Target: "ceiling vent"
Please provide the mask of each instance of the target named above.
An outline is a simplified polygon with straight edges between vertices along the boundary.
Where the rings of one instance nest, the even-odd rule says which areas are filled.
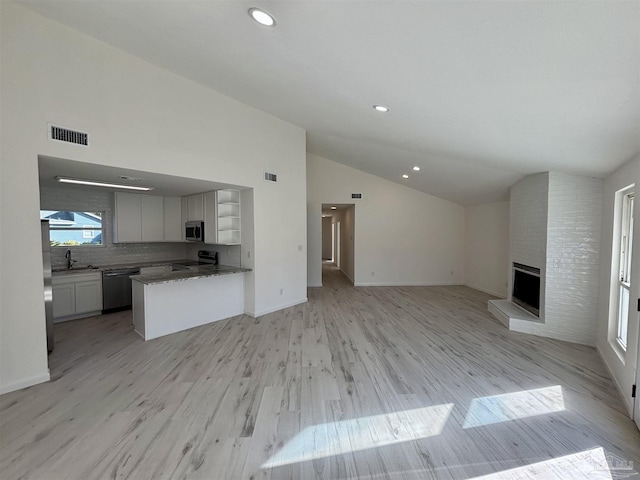
[[[264,171],[264,180],[266,181],[273,182],[277,182],[277,174]]]
[[[50,139],[79,145],[88,146],[88,133],[69,129],[51,124],[49,124],[49,135]]]
[[[352,193],[352,194],[351,198],[354,199],[360,199],[362,198],[362,194],[360,193]]]

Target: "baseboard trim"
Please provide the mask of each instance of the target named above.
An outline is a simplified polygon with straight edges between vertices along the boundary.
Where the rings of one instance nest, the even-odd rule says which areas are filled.
[[[269,309],[257,312],[244,311],[244,313],[254,318],[272,313],[294,306],[305,303],[309,300],[306,296],[302,299],[298,300]]]
[[[456,282],[447,283],[439,282],[391,282],[393,283],[385,282],[360,282],[353,285],[359,287],[371,287],[369,286],[378,287],[410,287],[414,286],[419,287],[448,286],[463,286],[463,284]]]
[[[312,284],[308,284],[307,287],[310,288],[320,288],[324,285],[321,283],[318,284],[314,283]]]
[[[340,270],[347,279],[355,286],[355,283],[353,279],[341,268],[340,269]]]
[[[633,398],[629,395],[630,396],[625,395],[623,387],[619,383],[618,379],[614,374],[600,348],[596,342],[595,347],[596,351],[601,359],[614,383],[619,394],[623,401],[625,407],[630,418],[633,418]]]
[[[0,395],[23,389],[38,384],[50,381],[50,373],[48,370],[46,374],[34,377],[7,385],[0,386]]]
[[[489,294],[499,298],[500,299],[505,299],[507,298],[505,294],[502,294],[488,290],[472,284],[466,283],[464,283],[464,286],[471,288],[475,290],[481,291],[481,292]]]

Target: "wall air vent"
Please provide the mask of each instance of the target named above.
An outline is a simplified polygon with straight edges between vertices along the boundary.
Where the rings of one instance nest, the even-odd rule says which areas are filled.
[[[266,181],[273,182],[277,182],[277,174],[273,173],[270,173],[265,171],[264,174],[264,180]]]
[[[360,193],[352,193],[352,194],[351,198],[354,199],[360,199],[362,198],[362,194]]]
[[[76,144],[79,145],[88,146],[88,133],[69,129],[51,124],[49,124],[49,137],[53,140]]]

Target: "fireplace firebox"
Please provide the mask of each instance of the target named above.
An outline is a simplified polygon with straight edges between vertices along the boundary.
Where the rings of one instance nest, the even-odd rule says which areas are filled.
[[[539,318],[540,300],[540,269],[526,265],[513,262],[513,280],[512,301],[530,312]]]

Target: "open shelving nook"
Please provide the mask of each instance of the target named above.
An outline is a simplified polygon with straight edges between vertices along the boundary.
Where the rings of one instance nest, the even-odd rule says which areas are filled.
[[[216,221],[217,243],[229,245],[236,245],[241,243],[240,216],[240,191],[236,190],[226,189],[226,190],[216,190]]]

